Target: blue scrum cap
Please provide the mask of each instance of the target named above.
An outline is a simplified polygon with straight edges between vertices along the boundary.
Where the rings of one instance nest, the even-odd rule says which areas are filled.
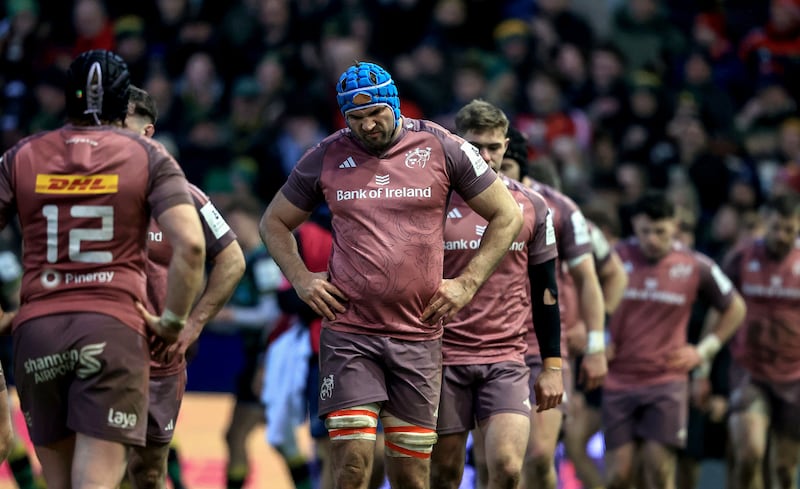
[[[393,110],[395,118],[395,125],[399,124],[400,112],[400,106],[398,92],[395,84],[389,73],[377,64],[365,62],[359,62],[349,68],[341,75],[337,84],[337,101],[344,117],[351,111],[381,105],[387,106]]]

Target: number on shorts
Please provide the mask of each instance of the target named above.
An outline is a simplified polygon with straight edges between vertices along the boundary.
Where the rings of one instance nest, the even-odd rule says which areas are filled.
[[[114,229],[114,210],[112,206],[104,205],[72,205],[70,209],[70,216],[76,218],[97,218],[101,220],[101,228],[72,228],[68,234],[68,257],[72,262],[93,263],[110,263],[113,258],[111,251],[81,251],[81,241],[109,242],[113,239]],[[42,213],[46,219],[47,249],[46,258],[49,263],[55,263],[58,259],[58,224],[59,208],[55,205],[45,205],[42,209]]]

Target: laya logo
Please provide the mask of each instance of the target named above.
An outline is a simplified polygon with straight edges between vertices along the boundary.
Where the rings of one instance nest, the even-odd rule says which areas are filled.
[[[128,413],[110,408],[108,414],[108,425],[114,427],[124,429],[131,429],[135,428],[138,420],[136,413]]]
[[[35,188],[35,193],[46,194],[109,194],[118,192],[118,175],[114,174],[82,175],[37,174]]]

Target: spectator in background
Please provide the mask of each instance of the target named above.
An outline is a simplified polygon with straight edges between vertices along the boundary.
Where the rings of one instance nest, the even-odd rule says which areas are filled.
[[[661,0],[627,0],[618,7],[613,17],[611,30],[610,39],[624,54],[629,72],[644,69],[652,70],[660,75],[666,74],[675,60],[686,50],[686,40],[682,33],[673,25],[665,14],[664,9],[667,5]]]
[[[163,66],[168,72],[170,77],[178,77],[189,57],[199,50],[211,49],[210,41],[213,31],[212,23],[216,20],[212,13],[215,2],[195,2],[187,0],[155,0],[158,14],[148,26],[148,32],[151,42],[151,51],[156,58],[160,60]]]
[[[73,50],[74,55],[92,49],[101,49],[112,50],[116,48],[114,36],[113,25],[108,16],[106,8],[103,2],[99,0],[77,0],[74,4],[72,21],[77,37]]]
[[[282,117],[286,108],[287,96],[293,83],[285,65],[285,61],[280,56],[273,53],[266,53],[256,65],[254,76],[255,80],[258,85],[258,96],[254,105],[258,106],[261,112],[259,119],[260,132],[266,137],[272,138],[278,132]]]
[[[151,60],[149,56],[144,21],[141,17],[133,15],[127,15],[116,20],[113,27],[115,39],[116,51],[126,62],[130,69],[132,83],[138,86],[142,86],[151,68]]]
[[[0,71],[5,82],[12,80],[20,80],[26,83],[34,83],[37,76],[37,70],[42,68],[40,64],[45,62],[40,58],[44,56],[45,44],[45,36],[40,27],[39,3],[35,0],[16,0],[7,2],[6,21],[4,29],[0,30]]]
[[[695,18],[692,33],[691,42],[707,54],[710,62],[712,74],[712,82],[730,96],[734,104],[738,105],[745,102],[751,88],[748,82],[744,66],[726,29],[726,20],[730,21],[729,11],[717,10],[698,13]]]
[[[239,2],[235,2],[226,9],[215,30],[215,36],[218,52],[223,53],[219,60],[219,69],[232,81],[239,77],[248,75],[253,65],[259,62],[258,53],[254,53],[249,49],[249,45],[256,37],[259,31],[258,12],[260,0],[244,0]],[[277,53],[268,53],[261,56],[275,55]]]
[[[226,465],[226,489],[241,489],[246,483],[250,470],[247,448],[247,440],[252,430],[264,422],[264,407],[260,400],[261,388],[263,384],[263,358],[268,336],[275,327],[281,314],[278,304],[277,293],[283,278],[279,269],[265,248],[258,234],[258,220],[261,210],[259,203],[238,198],[230,202],[223,212],[236,235],[245,255],[245,274],[237,286],[228,304],[219,312],[214,322],[226,330],[233,329],[242,339],[242,366],[236,379],[235,392],[235,403],[225,434],[225,440],[228,457]]]
[[[181,121],[181,102],[176,98],[175,91],[175,83],[164,71],[159,70],[150,73],[143,88],[150,94],[159,110],[159,134],[163,136],[167,135],[173,139],[182,134]]]
[[[740,132],[745,132],[756,126],[768,126],[776,129],[786,118],[797,114],[797,100],[792,98],[785,83],[781,78],[774,75],[766,75],[757,79],[757,84],[753,95],[737,112],[735,121],[736,127]]]
[[[450,109],[450,95],[451,89],[449,56],[433,38],[427,38],[409,53],[398,57],[395,63],[395,71],[399,90],[408,94],[408,97],[416,101],[420,106],[425,108],[426,115],[434,118]]]
[[[678,89],[678,97],[690,102],[695,112],[705,118],[709,124],[709,136],[713,138],[721,137],[732,138],[734,129],[733,121],[735,113],[733,103],[728,93],[720,88],[713,78],[713,66],[708,52],[704,49],[699,47],[691,50],[683,65],[683,83]]]
[[[530,75],[532,66],[539,66],[534,49],[534,41],[529,23],[517,18],[510,18],[498,23],[494,30],[495,51],[501,60],[516,78],[519,86],[524,86]]]
[[[192,54],[188,59],[181,77],[175,86],[175,94],[180,103],[180,132],[184,137],[177,139],[182,157],[191,159],[194,164],[186,166],[185,170],[190,181],[201,181],[202,175],[217,164],[228,160],[230,152],[226,144],[224,126],[221,116],[226,107],[224,103],[225,85],[216,68],[214,60],[209,52],[199,51]]]
[[[36,107],[28,124],[28,132],[33,134],[41,131],[52,130],[62,125],[66,115],[66,99],[64,93],[66,82],[66,75],[59,68],[52,66],[43,73],[34,86],[34,92]]]
[[[585,52],[589,50],[594,41],[594,34],[588,23],[578,14],[570,9],[570,0],[539,0],[536,4],[538,9],[532,20],[532,29],[534,33],[534,37],[541,41],[546,40],[546,47],[552,49],[562,44],[568,44],[576,46],[579,50]]]
[[[619,149],[620,160],[640,163],[652,174],[650,184],[657,188],[664,188],[668,184],[666,171],[663,167],[664,160],[673,153],[663,144],[667,141],[666,128],[671,112],[666,102],[662,80],[657,74],[647,71],[636,71],[630,78],[628,105],[630,110],[625,119],[617,142]]]
[[[255,149],[260,143],[262,127],[263,103],[261,86],[254,77],[243,77],[236,80],[231,91],[230,108],[225,128],[227,144],[233,156],[252,155]]]
[[[628,88],[625,81],[625,62],[623,54],[613,43],[603,43],[594,47],[590,53],[590,63],[589,76],[582,87],[573,95],[572,104],[584,110],[596,130],[602,128],[618,138],[624,116],[628,110]]]
[[[561,43],[553,51],[551,55],[552,59],[551,63],[555,68],[556,74],[558,75],[564,94],[565,102],[572,106],[578,92],[587,84],[589,75],[589,65],[586,57],[588,53],[579,49],[579,47],[573,44]]]
[[[316,116],[315,109],[301,93],[289,94],[286,110],[282,119],[282,129],[276,136],[275,143],[275,155],[286,177],[290,174],[296,163],[306,151],[321,141],[326,135]]]
[[[575,138],[577,134],[576,124],[565,109],[562,93],[556,77],[550,73],[540,72],[535,72],[524,88],[524,108],[516,116],[512,125],[525,135],[529,146],[529,156],[534,159],[543,154],[551,154],[555,143],[559,138]]]
[[[675,183],[690,182],[698,192],[699,200],[699,226],[705,228],[708,224],[717,210],[728,200],[729,192],[734,176],[729,168],[721,158],[711,152],[709,144],[709,135],[705,121],[696,116],[678,116],[670,124],[669,130],[675,143],[676,153],[675,157],[664,162],[667,173],[666,177],[668,186]]]
[[[435,121],[450,129],[455,130],[455,116],[458,110],[472,100],[481,98],[487,93],[489,86],[486,59],[477,52],[471,52],[460,57],[453,69],[446,111],[436,116]]]
[[[739,50],[739,54],[747,69],[751,79],[757,79],[764,76],[780,76],[795,99],[800,97],[800,44],[800,0],[770,0],[769,20],[765,26],[753,29],[742,41]]]

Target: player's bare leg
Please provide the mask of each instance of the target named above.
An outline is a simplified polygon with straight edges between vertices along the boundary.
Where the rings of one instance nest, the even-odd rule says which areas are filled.
[[[75,435],[74,454],[72,464],[72,489],[115,489],[120,483],[123,477],[127,461],[128,447],[122,444],[94,438],[79,433]],[[48,481],[48,488],[51,487]]]
[[[800,462],[800,441],[797,440],[773,430],[770,439],[770,466],[772,473],[772,487],[778,489],[792,489],[797,487],[798,462]]]
[[[476,481],[476,489],[487,489],[489,477],[485,449],[485,440],[483,434],[479,428],[472,431],[473,440],[473,444],[472,448],[475,467]]]
[[[71,477],[72,465],[72,461],[75,449],[75,435],[69,437],[51,444],[46,445],[36,446],[35,450],[41,464],[43,477],[44,476],[48,489],[67,489],[71,488],[72,482]]]
[[[383,433],[377,433],[376,438],[375,449],[373,461],[373,465],[369,485],[369,489],[379,489],[383,484],[386,478],[384,455],[385,448],[384,437]]]
[[[151,444],[146,447],[134,447],[130,450],[128,468],[127,470],[128,476],[135,489],[163,489],[165,486],[167,471],[167,460],[169,449],[169,443],[165,444]]]
[[[579,392],[575,392],[571,398],[568,407],[568,413],[564,426],[563,440],[567,455],[574,465],[576,472],[584,487],[591,488],[599,488],[604,486],[604,479],[597,466],[587,452],[587,445],[592,436],[599,431],[602,425],[601,410],[586,405],[584,396]]]
[[[320,474],[319,489],[334,489],[334,483],[332,477],[330,454],[330,447],[331,441],[327,438],[314,439],[316,446],[316,454],[320,467]],[[375,442],[373,464],[370,479],[368,485],[368,489],[379,489],[383,484],[385,479],[384,448],[384,439],[382,434],[378,434]]]
[[[674,450],[660,443],[650,440],[642,442],[640,450],[640,458],[642,465],[642,469],[643,489],[674,489],[675,485],[676,458]]]
[[[730,440],[733,452],[732,487],[736,489],[764,489],[762,473],[762,468],[767,442],[767,433],[769,421],[765,411],[759,413],[759,408],[754,405],[746,411],[736,412],[731,414],[729,421]]]
[[[557,476],[555,468],[555,452],[562,423],[563,413],[557,409],[551,409],[537,413],[533,408],[530,419],[530,433],[528,447],[525,458],[523,474],[525,488],[550,489],[556,489],[557,483]]]
[[[607,451],[605,456],[606,466],[606,485],[607,489],[628,489],[633,487],[636,473],[635,460],[635,452],[637,447],[634,442],[630,442],[618,447]]]
[[[385,444],[385,457],[384,461],[388,479],[392,488],[397,489],[430,489],[430,458],[432,450],[437,440],[437,435],[434,429],[430,429],[414,425],[398,418],[388,411],[384,410],[381,414],[381,420],[384,428]]]
[[[697,485],[700,473],[700,461],[694,457],[684,453],[677,455],[676,463],[676,487],[679,489],[694,489]]]
[[[466,459],[466,445],[468,432],[444,435],[440,435],[431,455],[431,487],[438,489],[458,489],[463,475],[464,466]]]
[[[330,447],[331,474],[334,489],[367,489],[371,473],[374,455],[374,440],[331,440]]]
[[[228,482],[228,488],[242,487],[249,472],[249,464],[246,446],[248,437],[256,427],[264,422],[264,407],[256,403],[241,403],[237,402],[234,408],[229,426],[225,436],[228,452],[227,476]]]
[[[529,439],[530,423],[530,418],[516,413],[503,413],[490,417],[481,424],[481,430],[483,434],[488,474],[488,489],[497,489],[514,488],[519,487],[521,481],[523,462]]]

